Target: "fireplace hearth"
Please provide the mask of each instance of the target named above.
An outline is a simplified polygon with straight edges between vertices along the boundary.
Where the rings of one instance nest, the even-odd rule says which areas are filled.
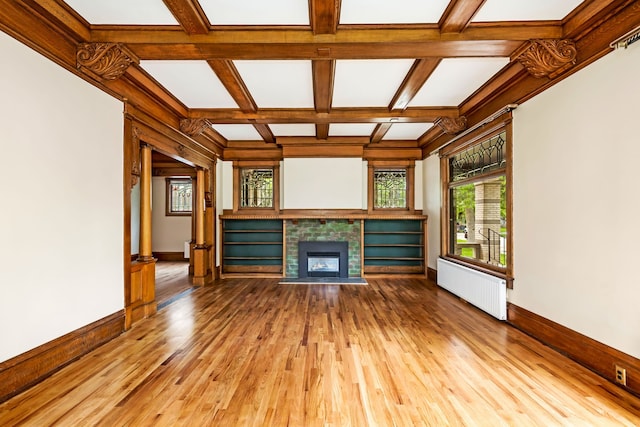
[[[300,241],[298,244],[298,256],[299,278],[320,277],[329,277],[348,278],[348,242],[308,241]]]

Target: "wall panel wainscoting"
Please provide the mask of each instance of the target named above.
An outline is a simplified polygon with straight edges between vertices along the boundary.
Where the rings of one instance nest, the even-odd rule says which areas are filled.
[[[0,402],[4,401],[54,373],[61,368],[116,337],[124,331],[124,311],[120,311],[76,330],[6,361],[0,363]],[[0,425],[9,425],[1,422]],[[12,327],[19,327],[17,324]]]

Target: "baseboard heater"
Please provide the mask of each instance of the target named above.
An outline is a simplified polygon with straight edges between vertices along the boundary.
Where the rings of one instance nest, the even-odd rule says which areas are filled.
[[[506,289],[506,281],[497,277],[471,269],[461,265],[442,259],[437,259],[437,285],[456,295],[491,315],[500,320],[506,320],[507,316]]]

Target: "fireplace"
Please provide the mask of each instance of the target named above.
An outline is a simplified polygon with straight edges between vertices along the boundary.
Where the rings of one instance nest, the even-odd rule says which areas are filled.
[[[299,278],[318,277],[333,277],[348,278],[348,242],[308,241],[300,241],[298,244],[298,256]]]

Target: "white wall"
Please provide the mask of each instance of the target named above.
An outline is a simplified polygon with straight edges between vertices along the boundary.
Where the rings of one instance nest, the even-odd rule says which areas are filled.
[[[633,356],[640,357],[640,312],[637,308],[640,290],[637,267],[640,256],[640,229],[638,225],[640,198],[637,184],[640,143],[637,113],[640,90],[640,45],[612,53],[519,107],[514,113],[514,246],[515,287],[509,296],[511,302]]]
[[[424,200],[423,213],[428,215],[428,266],[434,269],[437,269],[437,260],[440,254],[440,226],[441,204],[440,169],[440,160],[438,155],[433,155],[422,161],[423,177],[423,186]]]
[[[284,166],[282,171],[284,179],[284,186],[281,190],[285,209],[362,209],[363,189],[362,159],[358,158],[286,158],[284,162]]]
[[[152,252],[184,252],[184,243],[191,240],[191,216],[166,216],[166,181],[165,177],[152,177]]]
[[[123,309],[124,303],[123,264],[123,127],[122,104],[1,32],[0,49],[5,59],[0,69],[0,145],[3,159],[0,176],[3,187],[3,201],[0,213],[0,362],[10,358]]]

